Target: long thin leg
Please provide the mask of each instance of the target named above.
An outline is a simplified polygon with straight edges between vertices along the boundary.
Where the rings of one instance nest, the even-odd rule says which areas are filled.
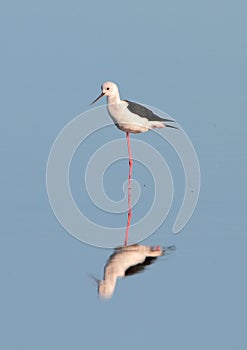
[[[126,136],[128,149],[129,159],[129,166],[128,185],[128,217],[126,229],[124,245],[126,246],[128,243],[128,236],[131,220],[132,216],[131,197],[131,189],[132,171],[132,163],[133,165],[132,156],[130,142],[130,136],[128,132],[127,131]]]

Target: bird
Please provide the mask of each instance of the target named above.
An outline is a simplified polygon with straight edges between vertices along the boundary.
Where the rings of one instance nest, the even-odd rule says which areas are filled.
[[[127,100],[121,100],[118,87],[114,82],[106,81],[101,86],[101,93],[91,104],[91,105],[98,101],[101,98],[105,96],[107,97],[107,109],[110,116],[113,120],[116,126],[121,130],[127,133],[142,133],[154,128],[162,128],[167,127],[177,129],[177,127],[167,124],[167,122],[174,122],[174,120],[162,118],[155,114],[148,108],[135,102]]]
[[[117,278],[125,277],[134,275],[143,271],[148,266],[154,262],[157,258],[171,251],[175,250],[175,246],[171,246],[163,248],[160,246],[147,246],[143,245],[133,244],[133,245],[118,247],[114,251],[114,252],[110,257],[107,262],[104,269],[104,275],[103,280],[99,280],[93,277],[96,281],[98,285],[98,294],[102,299],[107,299],[111,298],[115,290]]]
[[[96,99],[92,101],[91,105],[97,102],[102,97],[107,97],[107,110],[114,123],[120,130],[125,132],[126,134],[127,143],[129,159],[128,192],[128,218],[125,237],[125,245],[127,245],[128,239],[128,234],[132,215],[131,200],[131,195],[132,167],[133,165],[130,141],[130,133],[134,133],[134,134],[146,132],[155,128],[164,128],[166,127],[175,129],[179,128],[166,123],[172,122],[176,122],[173,120],[159,117],[148,108],[135,102],[127,100],[121,100],[118,87],[114,82],[108,81],[101,84],[101,94]]]

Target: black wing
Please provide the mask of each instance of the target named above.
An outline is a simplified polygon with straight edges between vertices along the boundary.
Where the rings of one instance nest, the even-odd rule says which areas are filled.
[[[137,103],[126,100],[124,101],[128,103],[127,109],[128,107],[129,111],[140,116],[141,117],[146,118],[150,121],[157,121],[170,122],[174,122],[174,120],[166,119],[160,117],[156,115],[150,110],[142,105],[141,105]]]
[[[130,266],[125,272],[125,276],[129,276],[142,272],[145,268],[147,266],[153,263],[157,258],[158,257],[146,257],[146,258],[143,262],[133,266]]]

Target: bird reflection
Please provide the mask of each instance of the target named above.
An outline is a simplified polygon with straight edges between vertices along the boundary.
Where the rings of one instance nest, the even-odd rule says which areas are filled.
[[[156,127],[161,128],[166,126],[177,129],[176,127],[165,124],[165,122],[173,122],[173,120],[162,119],[151,111],[144,107],[129,101],[121,101],[119,95],[117,85],[111,82],[107,82],[102,85],[102,93],[91,103],[93,104],[105,95],[108,99],[108,111],[115,122],[120,129],[126,132],[129,160],[128,189],[128,215],[125,233],[124,246],[115,248],[114,252],[110,257],[107,262],[104,269],[104,276],[102,280],[95,279],[98,285],[98,293],[100,297],[107,299],[111,298],[114,293],[117,281],[118,278],[133,275],[143,271],[145,267],[151,264],[159,257],[175,249],[174,245],[163,249],[160,245],[155,247],[135,244],[131,245],[128,245],[129,230],[131,226],[132,210],[131,195],[132,173],[132,156],[130,144],[130,137],[129,133],[133,132],[134,133],[142,132]],[[112,102],[120,102],[125,105],[126,116],[121,115],[123,111],[122,107],[117,109],[119,103],[109,112],[109,108],[112,106]],[[137,120],[145,124],[143,130],[143,125],[137,129],[136,119]],[[131,118],[134,120],[129,125]]]
[[[175,246],[172,246],[163,248],[160,246],[155,247],[135,244],[133,245],[125,246],[116,248],[113,253],[108,260],[105,266],[104,271],[104,276],[103,280],[99,280],[95,279],[98,285],[98,292],[99,296],[105,299],[111,298],[115,290],[117,278],[129,276],[134,275],[138,273],[143,272],[146,267],[154,262],[157,258],[174,250],[175,250]]]

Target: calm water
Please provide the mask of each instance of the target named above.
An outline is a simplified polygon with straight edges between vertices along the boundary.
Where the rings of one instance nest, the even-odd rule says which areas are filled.
[[[246,118],[246,105],[244,101],[246,74],[244,63],[246,57],[244,7],[240,1],[230,4],[210,1],[200,6],[192,2],[159,3],[154,8],[150,5],[126,3],[124,15],[103,3],[87,5],[75,1],[67,5],[43,2],[39,7],[25,0],[21,6],[17,3],[13,6],[5,4],[2,14],[2,50],[1,79],[3,83],[1,108],[2,122],[1,152],[2,220],[0,240],[1,292],[1,331],[0,344],[2,349],[78,349],[87,348],[96,349],[104,343],[109,348],[123,349],[131,344],[147,349],[153,346],[165,346],[170,349],[190,348],[195,349],[245,349],[247,344],[246,270],[247,242],[245,218],[246,198]],[[159,259],[142,273],[118,280],[115,292],[111,300],[102,302],[97,295],[97,284],[88,275],[102,279],[104,266],[112,251],[85,245],[64,231],[52,213],[47,196],[45,182],[45,169],[50,148],[58,132],[74,117],[87,109],[90,102],[97,95],[101,82],[109,79],[118,82],[123,97],[156,106],[178,120],[190,137],[198,153],[202,174],[202,185],[199,203],[191,220],[180,234],[173,236],[171,229],[182,199],[183,177],[175,160],[167,149],[167,160],[176,179],[176,188],[173,205],[166,221],[156,232],[141,244],[153,246],[176,245],[176,251]],[[109,196],[116,200],[121,197],[122,181],[127,175],[127,163],[123,161],[107,171],[106,186]],[[134,176],[144,188],[145,201],[133,211],[133,221],[142,218],[152,197],[153,186],[150,175],[135,163]],[[76,154],[72,177],[72,190],[80,202],[79,186],[83,178],[83,163],[90,147],[85,150],[80,148]],[[98,213],[98,219],[115,227],[126,224],[126,215],[102,217]],[[122,136],[113,126],[98,142],[103,142]],[[158,140],[152,141],[151,134],[133,136],[162,148]],[[88,213],[93,219],[96,215],[93,207]]]

